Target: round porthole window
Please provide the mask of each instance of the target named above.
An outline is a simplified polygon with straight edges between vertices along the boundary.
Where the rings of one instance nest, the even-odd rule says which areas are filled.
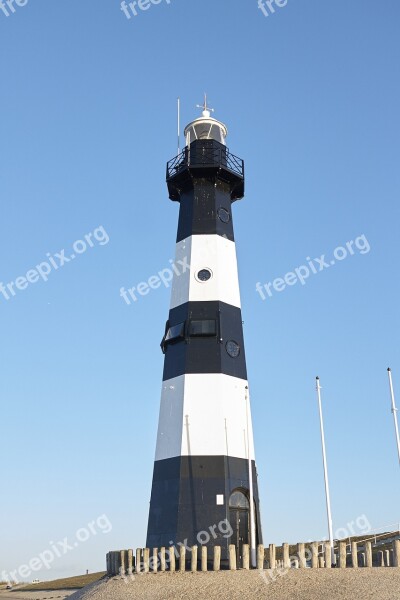
[[[237,342],[233,340],[229,340],[226,344],[226,350],[229,356],[233,358],[237,358],[239,356],[240,352],[240,348],[238,343]]]
[[[230,219],[230,214],[228,210],[222,207],[221,206],[218,210],[218,216],[220,220],[224,223],[229,223]]]
[[[197,273],[196,278],[201,282],[205,282],[209,280],[212,276],[212,272],[208,269],[202,269]]]

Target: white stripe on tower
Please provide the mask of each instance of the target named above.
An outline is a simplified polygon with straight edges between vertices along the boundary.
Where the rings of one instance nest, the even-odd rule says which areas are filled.
[[[214,373],[210,374],[186,374],[163,382],[155,461],[181,456],[228,456],[247,459],[247,445],[244,434],[246,426],[246,409],[245,388],[247,381],[226,375]],[[249,418],[250,449],[251,459],[254,460],[254,448],[251,418]]]
[[[175,264],[179,272],[179,276],[175,271],[173,277],[170,308],[172,309],[187,302],[198,301],[219,301],[240,308],[240,296],[235,242],[216,234],[210,235],[193,235],[181,241],[176,244],[176,257]],[[200,281],[196,276],[201,269],[209,269],[212,275],[208,281]],[[184,267],[190,264],[190,270]]]

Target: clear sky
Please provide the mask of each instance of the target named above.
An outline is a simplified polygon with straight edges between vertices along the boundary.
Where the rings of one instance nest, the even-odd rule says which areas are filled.
[[[265,17],[254,0],[165,0],[127,19],[118,0],[76,2],[29,0],[7,16],[0,8],[1,88],[0,149],[0,278],[6,292],[0,292],[1,346],[1,430],[0,571],[16,569],[67,537],[72,548],[54,559],[51,569],[29,574],[26,579],[54,577],[104,569],[107,550],[144,545],[156,438],[163,359],[159,346],[168,312],[170,291],[164,285],[128,306],[119,295],[120,287],[133,287],[167,267],[174,255],[178,205],[169,201],[165,181],[165,162],[176,154],[175,97],[181,96],[184,123],[199,115],[195,107],[206,90],[217,117],[228,124],[230,150],[246,160],[246,197],[233,206],[265,543],[319,539],[327,533],[315,376],[321,377],[335,531],[365,514],[373,529],[399,522],[400,481],[386,370],[391,365],[400,405],[399,298],[399,23],[399,0],[354,0],[344,3],[315,0],[291,0]],[[285,290],[279,280],[308,262],[315,268],[303,285],[289,276]],[[76,532],[95,520],[89,539],[74,546]],[[35,266],[52,259],[56,267],[36,281]],[[264,301],[256,290],[257,282],[271,285]]]

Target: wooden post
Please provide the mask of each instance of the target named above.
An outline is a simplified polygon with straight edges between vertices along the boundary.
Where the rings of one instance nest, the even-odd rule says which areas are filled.
[[[111,554],[111,561],[112,575],[115,576],[118,574],[118,560],[117,558],[118,552],[114,551]]]
[[[116,551],[115,554],[115,575],[120,575],[121,569],[121,553],[120,551]]]
[[[383,551],[379,551],[378,554],[378,564],[380,567],[384,567],[385,565],[384,559],[384,555]]]
[[[197,568],[198,550],[198,546],[196,545],[191,547],[191,571],[193,572],[197,572]]]
[[[207,572],[207,546],[205,546],[203,545],[201,549],[201,571],[203,572]]]
[[[351,549],[352,563],[352,567],[354,568],[358,568],[358,543],[353,541],[351,544]]]
[[[318,543],[316,542],[312,542],[311,545],[312,558],[311,559],[311,566],[314,570],[314,568],[318,568]]]
[[[299,560],[299,565],[300,569],[306,568],[305,549],[305,544],[303,543],[298,543],[297,547],[297,551]]]
[[[229,569],[231,570],[235,570],[237,569],[236,560],[236,546],[231,544],[230,546],[229,544]]]
[[[390,552],[389,550],[385,550],[384,552],[385,558],[385,565],[386,567],[390,567]]]
[[[141,554],[142,552],[140,548],[136,549],[136,566],[135,571],[136,573],[140,573],[141,571]]]
[[[325,542],[325,547],[324,551],[325,555],[325,568],[331,568],[332,556],[331,547],[331,543],[329,542]]]
[[[276,567],[276,548],[274,544],[270,544],[269,547],[269,568],[271,569],[275,569]]]
[[[143,552],[143,562],[144,572],[147,573],[149,572],[150,552],[150,550],[149,548],[145,548]]]
[[[394,567],[400,567],[400,540],[394,540],[393,544],[394,558]]]
[[[282,544],[283,560],[283,568],[286,569],[290,569],[289,547],[289,544],[285,543]]]
[[[133,571],[133,551],[132,549],[128,549],[127,554],[127,572],[128,576],[132,575]]]
[[[170,547],[169,548],[169,568],[170,572],[175,572],[176,568],[175,552],[175,548],[176,547],[172,546]]]
[[[248,570],[249,570],[249,564],[250,566],[249,557],[249,546],[248,544],[244,544],[243,547],[243,554],[242,565],[243,569]]]
[[[161,547],[160,550],[160,568],[161,572],[165,572],[166,570],[166,549],[165,547]]]
[[[220,570],[221,552],[221,547],[219,546],[214,546],[213,568],[214,571],[218,571]]]
[[[340,541],[339,544],[339,568],[342,568],[340,569],[346,568],[346,562],[347,558],[346,553],[346,542]]]
[[[157,573],[158,571],[158,548],[153,548],[153,551],[151,563],[151,569],[153,573]]]
[[[264,546],[262,545],[258,545],[257,548],[257,569],[259,570],[263,570],[264,566]]]
[[[323,556],[319,556],[319,568],[324,568],[325,566],[325,560]]]
[[[364,566],[371,568],[372,568],[373,564],[372,559],[372,543],[370,542],[366,542],[365,545],[366,565]]]
[[[127,553],[125,550],[121,550],[120,553],[120,566],[119,573],[122,577],[123,576],[126,574],[127,564],[126,566]]]
[[[179,569],[180,573],[184,573],[186,568],[186,564],[185,566],[186,560],[186,549],[184,545],[181,545],[180,548],[179,555],[180,553],[179,565]]]

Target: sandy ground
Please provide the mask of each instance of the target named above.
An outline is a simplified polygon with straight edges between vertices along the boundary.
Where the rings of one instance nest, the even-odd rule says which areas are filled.
[[[137,576],[133,579],[117,577],[94,583],[73,595],[69,600],[125,600],[129,599],[152,600],[210,600],[214,599],[223,600],[361,600],[400,600],[400,569],[392,568],[329,570],[292,570],[284,575],[278,576],[273,580],[271,571],[250,571],[195,573],[170,573],[148,574]]]

